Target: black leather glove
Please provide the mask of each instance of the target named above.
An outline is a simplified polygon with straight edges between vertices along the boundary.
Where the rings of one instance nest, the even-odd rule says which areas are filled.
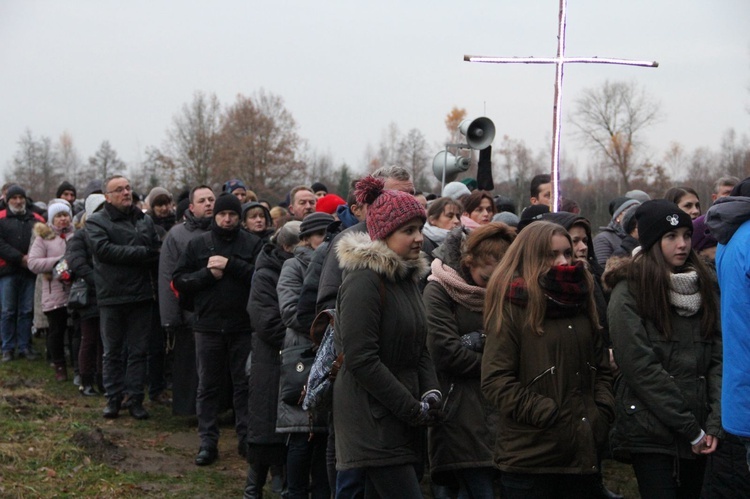
[[[484,349],[485,342],[486,336],[483,332],[479,331],[474,331],[461,336],[461,343],[463,347],[473,351],[481,353]]]

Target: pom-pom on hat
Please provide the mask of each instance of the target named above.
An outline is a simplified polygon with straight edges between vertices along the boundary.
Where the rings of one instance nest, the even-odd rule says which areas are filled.
[[[321,212],[329,214],[335,213],[337,209],[341,205],[345,205],[346,201],[339,196],[335,194],[327,194],[317,199],[316,206],[316,212]]]
[[[410,194],[401,191],[389,190],[384,190],[384,181],[368,175],[356,184],[355,193],[358,204],[368,204],[366,223],[369,235],[372,240],[380,240],[384,239],[404,224],[415,218],[420,218],[423,222],[426,221],[426,212],[420,203]]]
[[[693,226],[690,216],[679,208],[676,204],[664,199],[656,199],[641,204],[636,210],[635,216],[637,221],[638,235],[639,240],[642,251],[647,251],[667,233],[681,227],[685,227],[692,230]]]

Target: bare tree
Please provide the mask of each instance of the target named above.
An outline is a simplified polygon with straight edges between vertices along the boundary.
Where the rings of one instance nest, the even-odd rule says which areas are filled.
[[[234,177],[240,178],[260,196],[267,197],[283,197],[287,190],[295,184],[304,180],[306,176],[306,165],[298,157],[301,140],[297,133],[297,125],[291,114],[285,107],[282,98],[261,90],[251,97],[238,95],[234,104],[227,109],[222,119],[214,162],[217,174],[222,176],[222,180]]]
[[[715,172],[716,177],[727,175],[735,176],[741,179],[746,177],[750,172],[750,141],[746,135],[738,139],[735,129],[729,129],[722,138],[718,171]]]
[[[398,159],[396,163],[410,171],[412,175],[413,182],[418,190],[429,190],[429,182],[428,177],[425,173],[430,165],[430,158],[427,151],[427,142],[422,132],[413,127],[400,141],[398,153]]]
[[[83,167],[81,158],[73,143],[73,138],[67,131],[62,133],[55,147],[55,152],[57,156],[59,163],[60,172],[63,179],[68,181],[78,188],[82,186],[88,179],[84,178],[82,166]]]
[[[132,183],[144,192],[148,192],[154,187],[158,186],[173,190],[179,184],[172,174],[176,171],[172,158],[164,155],[158,148],[152,147],[148,147],[145,152],[146,156],[145,160],[139,161],[137,165],[131,165],[130,172],[130,179]]]
[[[11,181],[20,185],[26,190],[27,194],[37,200],[46,201],[54,196],[57,187],[61,181],[59,160],[52,147],[50,138],[46,137],[34,138],[32,132],[27,129],[18,142],[18,149],[13,159],[13,168]]]
[[[687,172],[687,167],[688,160],[685,154],[685,151],[681,144],[676,142],[672,142],[664,156],[662,161],[664,168],[671,178],[678,180],[683,179]]]
[[[187,185],[208,184],[213,180],[211,168],[212,162],[217,146],[217,136],[220,126],[221,113],[219,101],[215,94],[207,95],[201,92],[196,92],[191,102],[182,106],[181,112],[173,117],[172,126],[167,132],[167,143],[164,151],[172,158],[168,165],[172,172],[170,176],[177,179],[180,184]]]
[[[570,120],[578,130],[579,137],[607,160],[608,166],[614,169],[622,182],[625,191],[630,188],[630,181],[639,160],[640,149],[643,144],[639,142],[640,135],[649,126],[661,119],[659,105],[653,101],[634,83],[606,81],[601,87],[586,90],[581,98],[576,101],[576,107]]]
[[[126,165],[122,160],[118,158],[116,150],[113,149],[108,141],[104,140],[93,156],[89,157],[89,162],[88,175],[90,179],[96,178],[104,180],[114,174],[125,173]]]

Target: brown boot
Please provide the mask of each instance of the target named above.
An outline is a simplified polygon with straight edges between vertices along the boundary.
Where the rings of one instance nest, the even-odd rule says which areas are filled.
[[[55,377],[56,381],[61,382],[63,382],[68,380],[67,371],[65,364],[56,364],[55,367]]]

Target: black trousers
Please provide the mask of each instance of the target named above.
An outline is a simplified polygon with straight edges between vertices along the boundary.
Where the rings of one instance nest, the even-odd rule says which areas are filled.
[[[642,499],[655,499],[700,498],[702,485],[706,463],[705,457],[696,457],[696,459],[680,459],[666,454],[644,453],[632,454],[632,463],[638,483],[639,491]]]
[[[230,367],[233,390],[233,399],[235,415],[235,425],[238,441],[243,444],[246,440],[248,420],[248,385],[245,370],[246,361],[251,349],[251,331],[240,333],[204,333],[195,331],[196,361],[198,373],[198,385],[196,409],[201,447],[216,448],[218,444],[219,430],[217,419],[221,402],[220,398],[226,367]]]

